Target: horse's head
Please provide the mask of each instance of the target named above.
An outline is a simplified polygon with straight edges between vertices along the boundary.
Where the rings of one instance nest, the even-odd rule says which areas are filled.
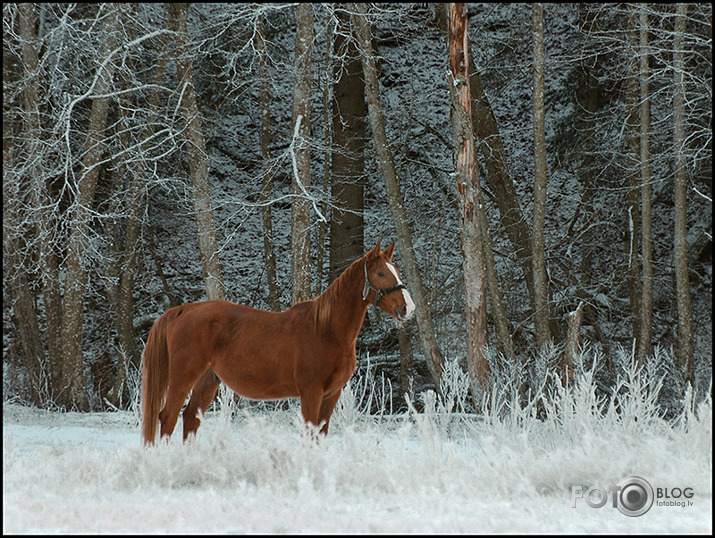
[[[375,307],[379,307],[399,322],[409,319],[415,311],[415,306],[406,287],[401,281],[397,267],[391,262],[395,246],[394,241],[385,251],[381,250],[380,242],[365,257],[364,270],[365,282],[363,290],[363,299],[372,302]]]

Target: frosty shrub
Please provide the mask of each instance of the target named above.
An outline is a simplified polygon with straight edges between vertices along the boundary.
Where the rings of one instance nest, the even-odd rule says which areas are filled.
[[[356,424],[362,418],[373,416],[379,423],[386,414],[391,416],[393,408],[393,392],[391,382],[383,375],[377,380],[368,354],[366,358],[366,365],[364,370],[355,373],[343,389],[331,419],[331,430],[336,427],[342,427]]]
[[[136,367],[129,361],[125,361],[126,373],[126,381],[129,397],[129,411],[135,418],[137,426],[141,423],[141,408],[140,404],[141,392],[141,369]]]
[[[46,529],[47,511],[25,509],[27,499],[55,500],[57,513],[84,516],[82,529],[95,529],[96,520],[121,501],[130,520],[117,520],[115,529],[166,531],[165,524],[183,510],[195,508],[204,531],[222,518],[231,520],[219,528],[243,530],[239,524],[255,509],[244,504],[252,499],[267,523],[273,523],[280,507],[290,507],[283,515],[305,514],[300,529],[311,528],[316,513],[351,514],[374,515],[379,506],[387,513],[408,505],[408,518],[431,511],[432,532],[444,530],[446,522],[459,521],[465,514],[489,512],[516,505],[519,519],[533,517],[533,530],[544,529],[543,513],[560,513],[562,521],[574,521],[570,500],[570,486],[606,484],[637,474],[657,487],[688,486],[696,492],[698,514],[704,514],[711,497],[712,402],[710,396],[698,399],[689,388],[675,419],[665,419],[658,398],[664,380],[659,368],[639,367],[625,356],[613,390],[607,393],[595,380],[604,357],[599,350],[584,349],[577,361],[575,379],[564,385],[559,375],[547,375],[541,389],[522,393],[522,385],[494,375],[480,414],[468,411],[472,398],[467,392],[465,375],[456,362],[448,366],[442,394],[425,390],[419,396],[423,408],[419,411],[408,397],[408,412],[389,414],[390,385],[362,370],[346,387],[328,437],[316,440],[305,434],[299,406],[245,405],[223,386],[196,437],[184,444],[179,434],[148,449],[141,446],[139,432],[129,413],[66,413],[61,415],[6,403],[4,427],[4,486],[13,508],[7,512],[32,519],[33,528]],[[578,512],[578,517],[592,513],[594,523],[609,522],[602,512]],[[82,506],[66,511],[65,499],[81,499]],[[175,530],[202,530],[177,519]],[[177,500],[169,509],[163,504],[167,498]],[[37,433],[28,432],[28,424],[37,424]],[[204,514],[222,502],[210,518]],[[495,516],[493,522],[513,521]],[[618,518],[619,528],[629,523]],[[469,504],[453,508],[461,500]]]
[[[461,413],[465,412],[468,399],[468,393],[470,384],[467,373],[462,369],[457,360],[453,359],[449,359],[444,362],[440,384],[440,393],[441,397],[439,406],[441,413],[449,413],[454,412]]]

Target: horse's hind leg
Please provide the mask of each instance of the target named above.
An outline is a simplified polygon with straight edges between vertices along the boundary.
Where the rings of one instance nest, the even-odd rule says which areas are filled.
[[[212,369],[209,369],[202,375],[193,387],[190,399],[183,413],[183,439],[186,440],[189,434],[195,434],[200,424],[199,413],[205,413],[214,397],[221,382]]]
[[[200,370],[189,372],[185,371],[177,372],[170,369],[168,389],[164,409],[160,412],[159,417],[161,424],[161,438],[170,437],[175,427],[181,409],[191,389],[196,383],[203,372]],[[182,364],[179,360],[173,364]]]

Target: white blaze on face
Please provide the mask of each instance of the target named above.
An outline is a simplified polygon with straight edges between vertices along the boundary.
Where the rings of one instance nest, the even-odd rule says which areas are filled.
[[[413,314],[415,310],[415,306],[408,291],[405,288],[400,291],[402,291],[406,306],[406,312],[405,319],[409,319]],[[402,284],[402,282],[398,275],[396,268],[390,263],[386,263],[387,266],[397,280],[397,285]]]

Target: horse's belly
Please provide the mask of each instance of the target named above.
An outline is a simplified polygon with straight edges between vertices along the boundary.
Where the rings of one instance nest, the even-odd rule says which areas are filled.
[[[281,379],[281,375],[270,375],[270,373],[258,374],[249,371],[237,372],[215,368],[215,372],[221,380],[223,382],[236,393],[246,398],[256,400],[272,400],[299,396],[292,379]]]
[[[246,398],[253,400],[276,400],[286,398],[299,397],[297,391],[289,387],[281,386],[274,386],[243,384],[239,384],[236,386],[226,383],[236,393]]]

